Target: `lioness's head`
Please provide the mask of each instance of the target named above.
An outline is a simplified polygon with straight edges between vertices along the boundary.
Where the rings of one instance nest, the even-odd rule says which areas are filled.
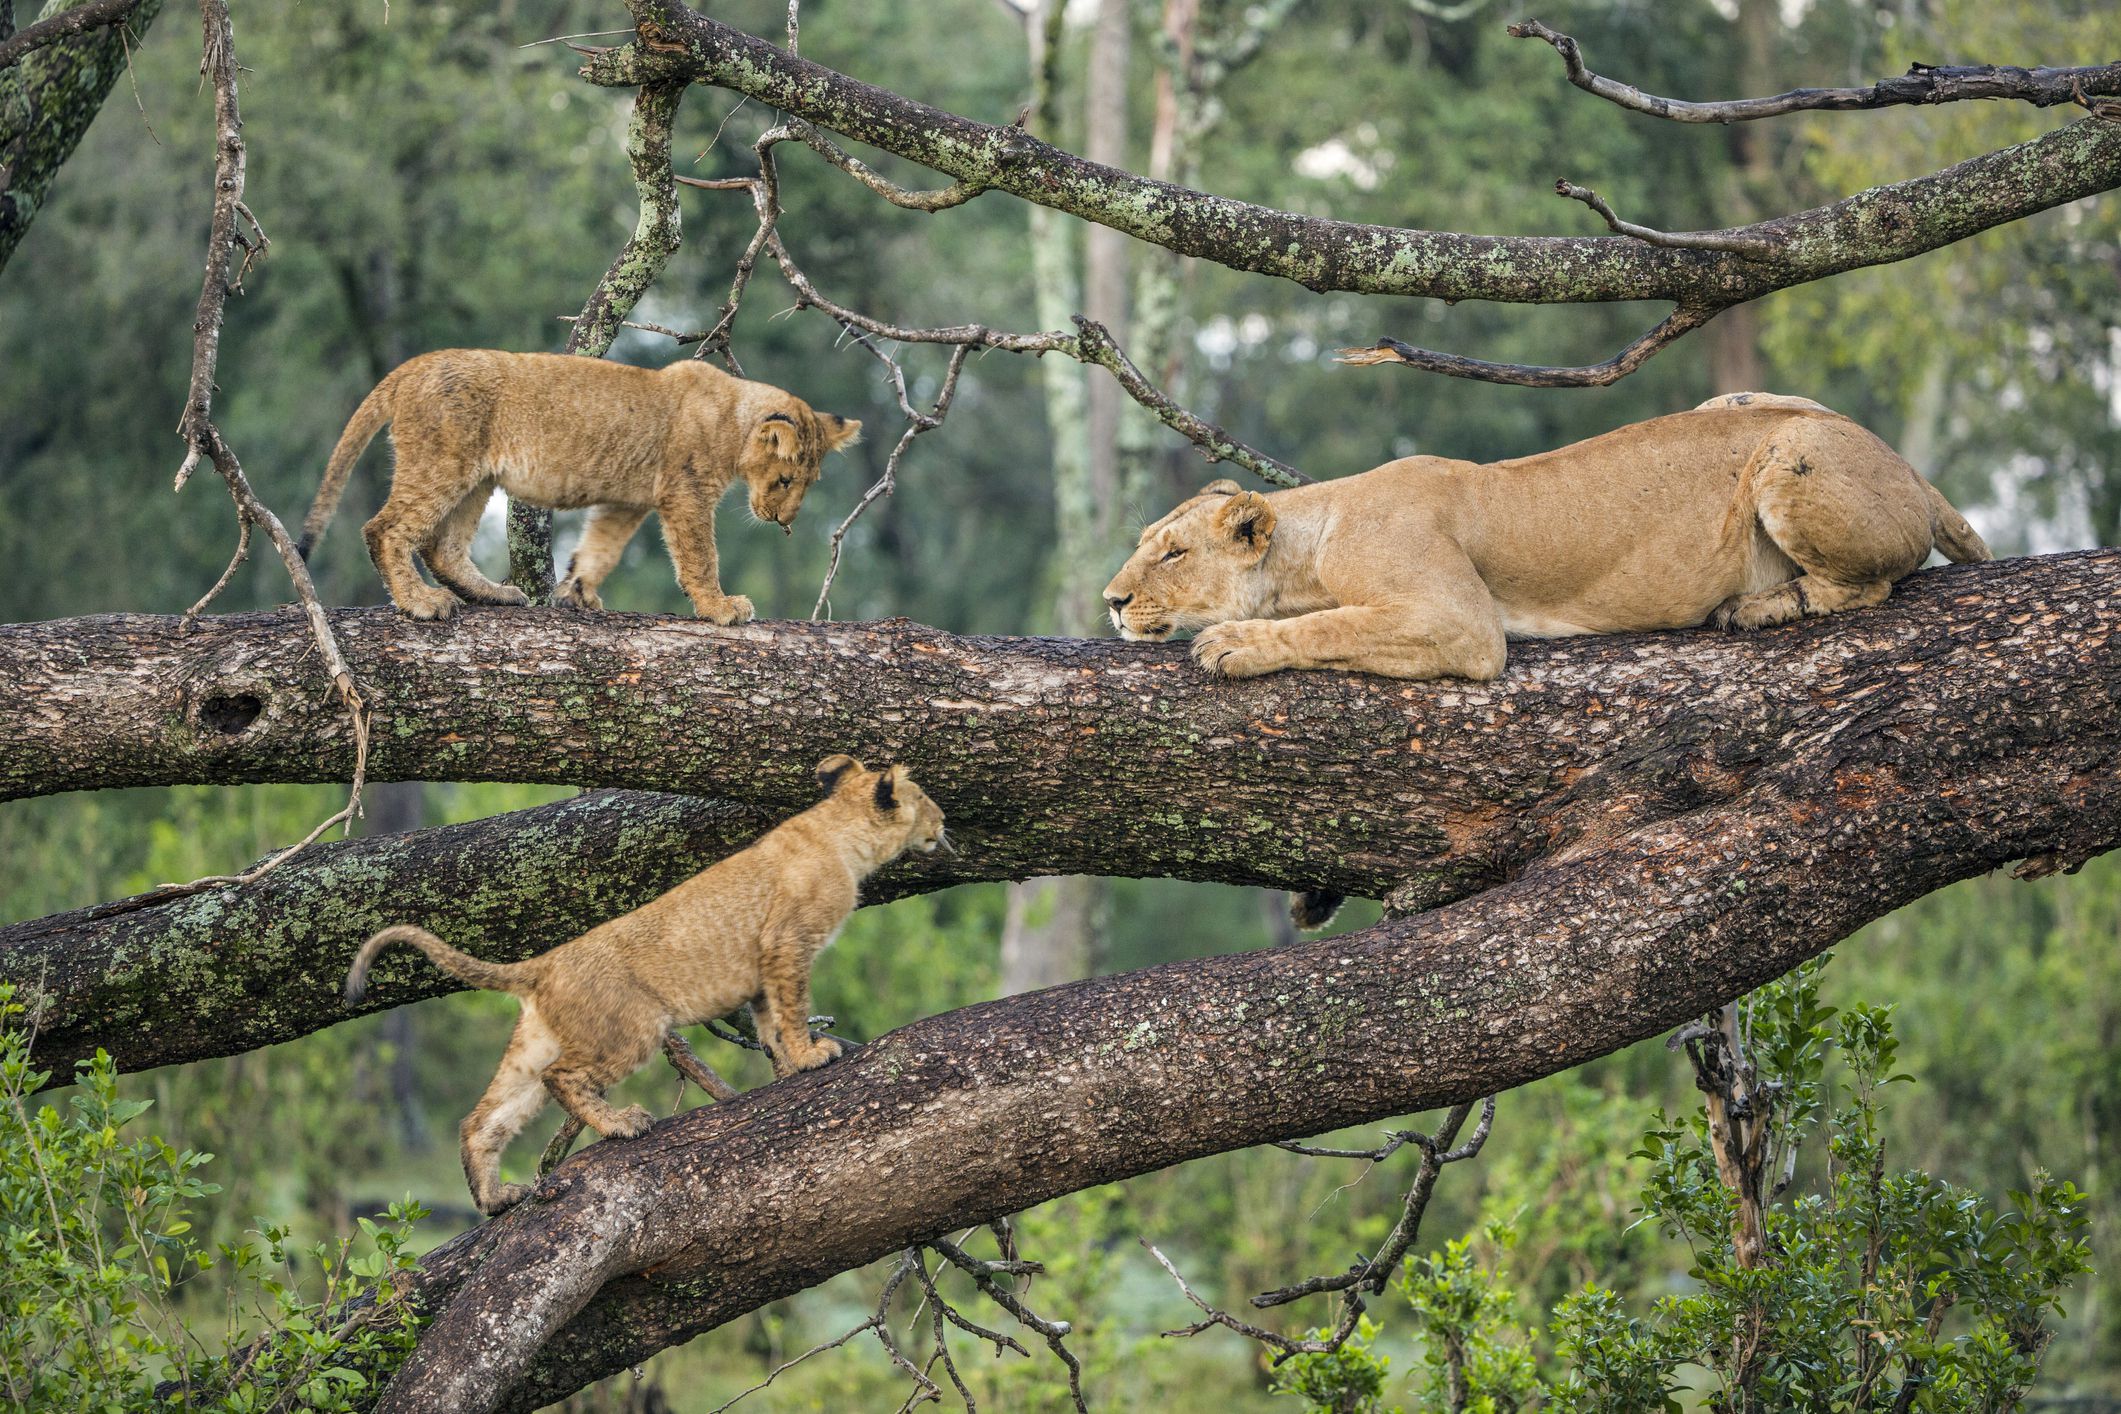
[[[848,755],[836,754],[819,761],[815,772],[828,797],[839,797],[898,837],[898,849],[915,848],[929,854],[948,843],[941,809],[914,781],[905,765],[896,764],[874,771]]]
[[[1262,580],[1261,569],[1277,519],[1266,497],[1219,479],[1142,532],[1137,549],[1102,592],[1116,629],[1128,640],[1162,641],[1177,632],[1255,614]]]

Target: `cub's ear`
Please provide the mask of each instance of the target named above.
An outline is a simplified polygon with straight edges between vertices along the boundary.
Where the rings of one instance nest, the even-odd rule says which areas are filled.
[[[1265,497],[1256,492],[1238,491],[1215,512],[1214,521],[1216,528],[1243,549],[1264,554],[1276,523],[1276,514]]]
[[[886,811],[895,810],[897,806],[896,791],[897,782],[905,775],[903,766],[893,766],[881,772],[876,781],[874,797],[877,808]]]
[[[776,456],[791,458],[798,454],[800,445],[798,431],[790,415],[784,412],[774,412],[764,415],[753,434],[753,438]]]
[[[816,777],[824,791],[829,794],[835,789],[842,778],[848,771],[860,769],[860,763],[847,754],[835,754],[822,759],[815,768]]]
[[[855,445],[860,439],[861,421],[830,414],[820,414],[818,419],[825,452],[840,450]]]
[[[1228,496],[1240,494],[1243,488],[1234,480],[1225,478],[1216,480],[1203,487],[1198,495],[1215,495]]]

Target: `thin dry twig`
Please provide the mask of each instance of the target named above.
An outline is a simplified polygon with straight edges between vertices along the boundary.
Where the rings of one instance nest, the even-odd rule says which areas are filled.
[[[2081,100],[2080,94],[2121,95],[2121,62],[2098,66],[2069,68],[1984,65],[1938,66],[1916,63],[1906,75],[1855,88],[1803,88],[1768,97],[1714,102],[1695,102],[1663,98],[1589,71],[1576,40],[1534,19],[1508,25],[1510,36],[1545,41],[1561,55],[1569,83],[1624,108],[1678,122],[1728,124],[1811,110],[1851,110],[1981,99],[2020,100],[2042,108]]]
[[[334,826],[351,823],[360,814],[369,740],[370,714],[341,651],[308,570],[282,522],[257,496],[235,455],[211,419],[211,402],[227,299],[269,243],[260,224],[243,200],[246,154],[241,132],[234,39],[226,0],[201,0],[203,37],[202,72],[214,89],[216,122],[215,194],[205,272],[194,322],[193,370],[179,431],[188,448],[174,481],[180,492],[195,467],[205,460],[222,476],[236,508],[239,531],[236,552],[215,585],[186,613],[187,623],[208,606],[247,557],[253,528],[262,527],[283,561],[334,691],[348,712],[355,743],[355,766],[346,804],[297,843],[270,856],[248,871],[163,886],[133,903],[158,902],[216,887],[247,885],[271,872]],[[238,249],[245,253],[241,266],[231,269]]]
[[[1336,351],[1337,362],[1359,366],[1398,362],[1425,371],[1500,384],[1534,387],[1606,387],[1633,372],[1657,352],[1714,317],[1721,309],[1684,305],[1611,358],[1595,366],[1557,367],[1491,362],[1414,347],[1389,336],[1366,348],[1344,348]]]
[[[935,1238],[927,1246],[968,1274],[983,1293],[1023,1325],[1038,1334],[1068,1371],[1070,1395],[1078,1414],[1089,1414],[1083,1391],[1081,1364],[1063,1342],[1073,1329],[1069,1322],[1045,1319],[1027,1305],[1018,1294],[996,1280],[997,1276],[1035,1275],[1043,1271],[1041,1264],[1008,1258],[992,1262],[977,1258],[949,1239]],[[1013,1250],[1013,1245],[1004,1245],[1003,1251]]]
[[[1773,240],[1764,237],[1716,232],[1667,232],[1621,220],[1607,201],[1591,189],[1576,185],[1564,179],[1556,179],[1555,190],[1558,195],[1583,203],[1603,218],[1612,231],[1648,244],[1669,248],[1719,250],[1756,260],[1772,258],[1780,249]]]
[[[1330,1352],[1339,1349],[1356,1329],[1367,1296],[1382,1292],[1416,1237],[1436,1182],[1444,1167],[1476,1157],[1492,1130],[1495,1102],[1492,1096],[1482,1102],[1480,1118],[1465,1143],[1452,1147],[1473,1108],[1470,1104],[1453,1107],[1433,1137],[1410,1131],[1396,1133],[1377,1151],[1296,1148],[1298,1152],[1317,1153],[1332,1157],[1373,1158],[1387,1156],[1406,1144],[1419,1148],[1423,1157],[1393,1228],[1373,1256],[1361,1257],[1345,1272],[1313,1277],[1251,1298],[1251,1305],[1265,1310],[1326,1291],[1342,1293],[1341,1316],[1330,1334],[1293,1339],[1216,1308],[1195,1293],[1165,1254],[1143,1238],[1144,1245],[1206,1319],[1163,1334],[1189,1336],[1221,1326],[1274,1350],[1277,1364],[1297,1354]]]

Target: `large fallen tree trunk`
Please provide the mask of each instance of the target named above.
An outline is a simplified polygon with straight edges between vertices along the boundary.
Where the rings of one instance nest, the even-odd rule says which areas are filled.
[[[1891,909],[1942,885],[2025,856],[2064,866],[2121,841],[2121,655],[2112,644],[2120,599],[2107,556],[2103,575],[2041,610],[2026,602],[1909,638],[1897,669],[1758,682],[1762,696],[1788,689],[1813,704],[1801,747],[1757,762],[1735,789],[1662,818],[1592,832],[1480,896],[1343,937],[1165,966],[990,1003],[918,1022],[827,1068],[661,1125],[637,1141],[596,1144],[554,1173],[532,1202],[430,1256],[419,1299],[436,1320],[382,1402],[388,1410],[528,1409],[769,1301],[895,1249],[1080,1189],[1216,1152],[1487,1095],[1604,1054],[1738,997]],[[1654,725],[1642,724],[1631,751],[1647,759],[1675,750]]]
[[[370,772],[379,779],[484,777],[689,789],[733,805],[620,792],[425,834],[315,847],[247,889],[115,903],[0,929],[0,976],[41,996],[38,1061],[60,1070],[101,1043],[129,1069],[246,1050],[346,1020],[336,984],[359,941],[385,921],[417,921],[491,957],[524,957],[645,899],[811,797],[810,765],[835,749],[910,762],[949,813],[962,853],[909,862],[878,878],[872,899],[964,881],[1058,872],[1169,876],[1295,888],[1326,885],[1413,911],[1457,899],[1642,825],[1740,799],[1761,777],[1861,741],[1883,751],[1910,731],[1984,740],[2017,727],[1993,716],[1996,702],[2092,744],[2113,738],[2121,553],[2101,551],[1931,572],[1905,582],[1887,606],[1744,638],[1705,632],[1519,644],[1502,682],[1413,684],[1348,674],[1292,673],[1238,684],[1206,678],[1174,646],[955,637],[909,625],[755,625],[733,630],[638,616],[492,610],[431,627],[378,610],[338,612],[334,625],[377,713]],[[115,784],[330,778],[350,766],[350,743],[297,617],[286,613],[207,620],[187,635],[169,618],[106,618],[0,628],[2,786],[11,794]],[[433,968],[386,964],[363,1011],[454,989]]]

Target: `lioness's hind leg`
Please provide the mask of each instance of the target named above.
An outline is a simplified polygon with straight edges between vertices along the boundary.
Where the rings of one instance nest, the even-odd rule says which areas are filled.
[[[1730,597],[1714,611],[1709,622],[1718,629],[1753,630],[1789,623],[1804,617],[1815,617],[1850,609],[1873,607],[1886,601],[1893,582],[1881,578],[1852,586],[1808,573],[1764,591]]]
[[[495,484],[490,478],[482,481],[444,517],[427,541],[422,552],[433,575],[440,584],[466,600],[479,603],[521,605],[528,603],[528,598],[520,588],[496,583],[487,578],[470,558],[469,549]]]

